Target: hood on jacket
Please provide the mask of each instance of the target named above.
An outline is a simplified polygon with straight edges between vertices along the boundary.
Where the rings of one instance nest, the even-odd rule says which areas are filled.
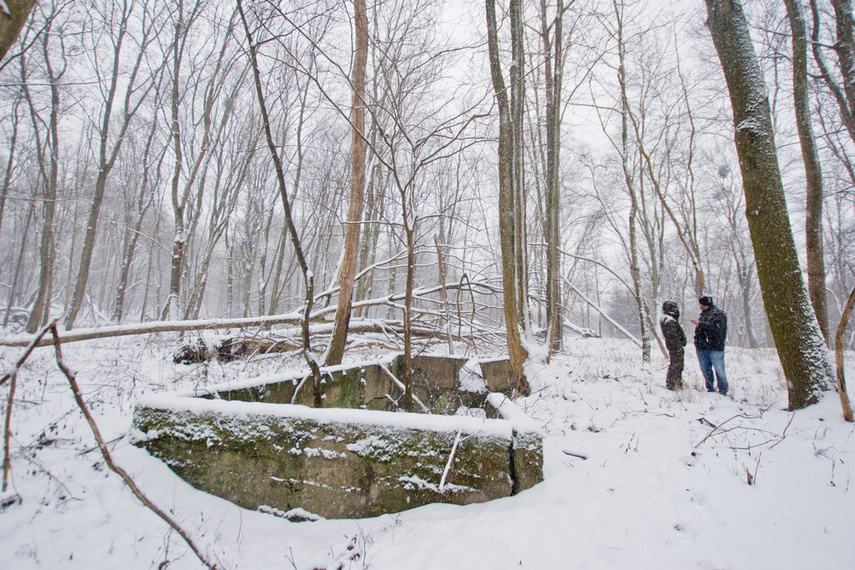
[[[673,301],[665,301],[662,306],[662,312],[667,315],[670,316],[676,320],[679,319],[680,312],[677,303]]]

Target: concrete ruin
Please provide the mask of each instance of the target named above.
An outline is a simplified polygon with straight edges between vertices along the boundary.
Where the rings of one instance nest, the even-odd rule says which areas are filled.
[[[286,512],[299,509],[327,518],[360,518],[401,511],[434,502],[466,504],[511,496],[542,481],[542,435],[521,410],[502,393],[487,390],[489,373],[480,387],[462,386],[459,375],[466,359],[422,356],[414,358],[413,391],[426,413],[393,412],[404,390],[396,374],[400,368],[400,357],[361,365],[324,369],[324,409],[311,409],[311,382],[305,375],[271,378],[144,398],[135,407],[133,426],[135,443],[166,462],[176,473],[197,488],[229,500],[245,508]],[[453,414],[461,409],[476,410],[475,417]],[[492,386],[510,386],[507,380],[494,380]],[[486,368],[501,369],[491,362]]]

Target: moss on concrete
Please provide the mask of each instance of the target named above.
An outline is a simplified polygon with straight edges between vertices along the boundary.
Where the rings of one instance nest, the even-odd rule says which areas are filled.
[[[513,488],[513,494],[523,491],[532,487],[543,480],[543,449],[541,436],[535,433],[514,431],[511,453],[511,460],[514,483]]]
[[[540,434],[514,431],[512,439],[471,434],[457,445],[444,488],[438,488],[454,442],[455,432],[401,429],[392,426],[310,421],[280,413],[243,415],[182,410],[178,396],[168,409],[137,406],[133,425],[145,435],[137,443],[168,463],[173,470],[194,486],[253,510],[262,505],[285,511],[299,507],[329,518],[359,518],[399,511],[434,502],[465,504],[507,496],[529,488],[543,479],[543,455]],[[402,391],[381,366],[373,364],[324,371],[324,407],[390,410]],[[466,359],[420,356],[414,360],[416,393],[435,413],[452,414],[460,407],[486,407],[489,418],[500,416],[483,395],[459,390],[458,375]],[[312,379],[289,378],[256,386],[217,392],[220,400],[312,405]],[[503,378],[501,363],[490,371]],[[397,371],[398,360],[390,368]]]
[[[266,505],[283,510],[299,507],[329,518],[359,518],[400,511],[434,502],[468,504],[511,495],[512,490],[511,467],[508,460],[510,441],[501,437],[472,434],[458,445],[444,487],[440,490],[440,482],[457,433],[395,428],[388,426],[329,422],[321,423],[290,417],[257,415],[236,417],[219,414],[137,407],[133,425],[145,435],[138,443],[163,460],[180,476],[196,487],[251,509]]]

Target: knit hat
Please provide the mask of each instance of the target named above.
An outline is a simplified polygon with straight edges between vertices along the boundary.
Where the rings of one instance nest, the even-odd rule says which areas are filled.
[[[699,299],[699,304],[704,306],[711,307],[714,305],[713,300],[711,296],[701,296]]]

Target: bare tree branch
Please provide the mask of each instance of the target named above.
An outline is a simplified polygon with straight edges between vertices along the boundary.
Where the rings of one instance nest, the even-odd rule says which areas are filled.
[[[148,508],[156,514],[181,536],[201,562],[211,570],[219,569],[219,566],[209,560],[201,552],[198,547],[190,537],[169,515],[159,508],[145,496],[132,479],[123,469],[114,463],[109,451],[99,430],[81,395],[75,375],[67,365],[63,362],[59,337],[55,321],[48,326],[53,334],[57,365],[69,381],[72,390],[77,403],[88,423],[96,439],[99,448],[109,468],[120,476],[136,497]]]

